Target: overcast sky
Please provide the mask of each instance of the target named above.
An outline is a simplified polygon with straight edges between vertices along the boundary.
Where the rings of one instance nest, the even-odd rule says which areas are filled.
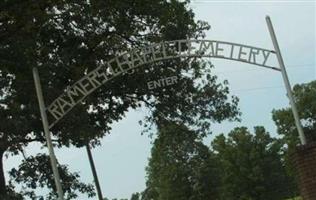
[[[219,40],[240,43],[269,49],[273,49],[271,40],[265,20],[266,14],[271,17],[292,85],[299,83],[306,83],[316,79],[315,60],[315,1],[259,1],[255,2],[243,1],[221,1],[193,0],[191,7],[196,15],[196,19],[208,21],[212,27],[208,33],[206,39]],[[146,110],[139,109],[128,113],[125,119],[114,124],[112,134],[102,139],[102,146],[95,148],[93,152],[103,194],[109,198],[130,198],[132,193],[144,191],[145,186],[145,170],[150,152],[152,140],[145,135],[141,136],[141,128],[138,124],[138,120],[142,119],[146,114]],[[215,66],[215,72],[221,80],[228,79],[232,93],[240,98],[239,106],[242,112],[242,123],[227,123],[215,124],[212,128],[213,134],[206,139],[205,143],[209,145],[212,138],[220,133],[226,133],[236,126],[246,126],[251,129],[257,125],[264,125],[272,135],[276,136],[276,128],[271,118],[271,110],[288,106],[288,101],[286,97],[280,72],[265,69],[252,65],[225,60],[211,59]],[[85,149],[56,149],[57,157],[61,163],[68,164],[71,170],[80,172],[83,181],[93,182],[92,176]],[[5,171],[19,164],[20,157],[9,157],[5,162]],[[25,151],[28,155],[47,151],[46,149],[40,150],[36,145],[32,145]],[[82,200],[87,198],[82,196]]]

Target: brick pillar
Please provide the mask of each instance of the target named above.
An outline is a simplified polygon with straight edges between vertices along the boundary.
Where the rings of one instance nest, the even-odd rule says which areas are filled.
[[[303,200],[316,200],[316,143],[312,143],[310,144],[304,145],[297,147],[296,152],[294,158],[295,165],[298,175],[300,192],[302,197],[303,197]]]

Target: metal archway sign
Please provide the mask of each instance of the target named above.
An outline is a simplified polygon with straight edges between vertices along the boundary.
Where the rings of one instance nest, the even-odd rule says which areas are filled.
[[[219,58],[243,62],[277,70],[281,69],[267,65],[268,60],[275,51],[251,46],[234,43],[211,40],[176,40],[163,42],[138,49],[133,49],[112,59],[102,66],[100,66],[90,72],[75,83],[67,88],[63,94],[62,94],[50,104],[47,108],[48,117],[53,119],[48,127],[51,128],[71,110],[76,105],[82,101],[86,97],[102,85],[132,69],[140,67],[147,64],[165,60],[187,57],[191,58],[196,57],[208,57]]]
[[[274,46],[274,50],[272,50],[235,43],[212,40],[178,40],[162,42],[138,49],[134,49],[117,56],[109,61],[104,65],[98,67],[87,74],[72,85],[66,88],[64,92],[57,98],[46,108],[44,102],[37,68],[33,68],[33,73],[41,114],[43,126],[47,142],[56,185],[59,199],[64,200],[60,177],[57,168],[57,163],[53,148],[49,129],[51,128],[69,112],[74,107],[86,97],[102,85],[132,69],[155,62],[171,59],[187,57],[209,57],[225,59],[247,63],[274,70],[281,71],[287,93],[295,120],[299,135],[302,144],[306,144],[305,136],[302,127],[294,100],[283,60],[270,18],[267,15],[266,20],[271,38]],[[268,62],[271,56],[276,56],[280,67],[269,66]],[[49,123],[48,118],[52,119]]]

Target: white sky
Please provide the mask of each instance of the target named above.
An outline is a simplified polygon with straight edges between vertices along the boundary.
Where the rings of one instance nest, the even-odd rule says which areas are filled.
[[[196,19],[208,21],[212,27],[205,39],[220,40],[245,44],[269,49],[273,49],[272,44],[265,20],[266,14],[271,17],[292,85],[299,83],[305,83],[316,79],[315,56],[315,5],[315,1],[221,1],[193,0],[191,6],[196,15]],[[115,124],[112,133],[102,140],[102,146],[93,150],[93,154],[104,196],[111,198],[130,198],[132,193],[143,191],[145,187],[145,168],[150,155],[151,141],[146,135],[140,136],[141,128],[137,122],[144,117],[146,110],[140,109],[128,113],[125,119]],[[239,106],[243,114],[241,123],[231,123],[227,122],[212,126],[213,134],[204,141],[208,146],[212,138],[220,133],[226,133],[236,126],[246,126],[250,128],[257,125],[263,125],[275,136],[276,128],[271,118],[271,110],[288,106],[288,102],[280,73],[248,64],[231,61],[214,59],[215,72],[221,80],[227,79],[230,84],[231,91],[240,98]],[[90,182],[93,180],[86,153],[84,148],[79,149],[72,148],[56,150],[57,157],[61,163],[68,164],[71,170],[81,172],[82,180]],[[17,155],[4,160],[6,171],[18,165],[20,159]],[[41,150],[34,144],[27,149],[27,154],[36,154],[47,149]],[[84,200],[85,196],[79,199]]]

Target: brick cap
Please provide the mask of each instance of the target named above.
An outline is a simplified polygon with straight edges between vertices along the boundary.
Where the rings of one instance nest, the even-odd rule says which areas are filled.
[[[316,142],[312,142],[304,145],[300,145],[296,147],[297,154],[298,153],[306,153],[307,151],[311,151],[312,149],[316,149]]]

